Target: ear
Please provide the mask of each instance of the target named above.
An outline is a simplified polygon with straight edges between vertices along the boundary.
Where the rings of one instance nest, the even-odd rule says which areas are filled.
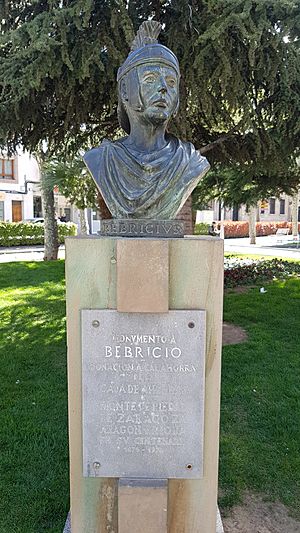
[[[122,103],[125,104],[127,101],[128,103],[128,93],[126,80],[127,79],[123,78],[120,83],[120,95]]]
[[[176,106],[173,113],[172,112],[172,117],[176,117],[178,112],[179,106],[179,96],[178,94],[177,102]]]

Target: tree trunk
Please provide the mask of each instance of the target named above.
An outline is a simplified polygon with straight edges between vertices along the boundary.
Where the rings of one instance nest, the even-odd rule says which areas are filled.
[[[255,205],[256,206],[251,206],[248,211],[249,219],[249,230],[250,244],[256,244],[256,218],[257,206]]]
[[[44,243],[45,247],[44,252],[44,261],[56,260],[58,256],[58,249],[59,245],[58,238],[58,232],[57,223],[55,218],[54,195],[53,190],[43,186],[43,183],[41,189],[43,211],[44,221]]]
[[[57,260],[59,244],[58,239],[58,231],[57,222],[55,216],[55,209],[53,188],[48,186],[44,181],[43,176],[43,165],[46,160],[47,154],[42,149],[34,153],[34,155],[38,163],[40,172],[40,183],[42,203],[42,207],[44,222],[44,261]]]
[[[292,233],[293,237],[297,237],[298,235],[298,191],[292,198],[291,214],[292,228]]]
[[[219,201],[221,203],[220,208],[220,222],[219,220],[220,226],[220,238],[224,240],[225,238],[225,229],[224,225],[225,215],[225,207],[223,202],[220,198]]]
[[[190,196],[187,200],[178,214],[176,215],[176,219],[182,220],[184,223],[184,232],[187,236],[193,234],[194,227],[193,223],[192,208],[192,196]]]
[[[84,209],[79,209],[79,222],[80,226],[79,233],[81,234],[88,235],[89,233],[88,221],[87,216],[87,210],[86,208]]]

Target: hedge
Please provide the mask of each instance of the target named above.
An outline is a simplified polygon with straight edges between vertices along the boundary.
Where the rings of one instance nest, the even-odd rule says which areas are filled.
[[[194,234],[199,235],[208,235],[209,229],[209,228],[211,224],[203,223],[198,223],[197,225],[196,223],[194,230]]]
[[[39,245],[44,244],[44,223],[32,223],[16,222],[18,223],[10,222],[0,222],[0,246],[6,247],[24,245]],[[66,223],[62,224],[58,224],[58,236],[60,245],[64,242],[65,237],[75,235],[77,228],[75,224],[71,223]]]
[[[249,237],[249,225],[248,221],[223,221],[224,229],[224,238],[234,238]],[[290,235],[292,232],[292,223],[284,221],[268,221],[264,222],[256,222],[256,236],[265,236],[269,235],[276,234],[277,229],[282,228],[290,228]],[[298,229],[300,232],[300,224],[298,224]]]

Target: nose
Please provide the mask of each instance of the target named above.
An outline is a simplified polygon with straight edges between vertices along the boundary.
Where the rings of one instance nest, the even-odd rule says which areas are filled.
[[[163,93],[161,94],[166,94],[167,92],[167,85],[165,80],[164,77],[161,76],[159,82],[158,92]]]

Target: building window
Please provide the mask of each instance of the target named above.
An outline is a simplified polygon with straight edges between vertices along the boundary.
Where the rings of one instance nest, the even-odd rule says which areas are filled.
[[[64,217],[66,222],[70,222],[71,218],[71,208],[65,207],[64,210]]]
[[[43,216],[42,213],[42,204],[41,197],[39,196],[34,196],[33,199],[33,214],[34,218],[40,218]]]
[[[232,220],[234,221],[238,221],[239,219],[239,207],[238,205],[234,205],[233,207],[232,214]]]
[[[0,159],[0,179],[4,179],[13,180],[14,178],[14,160],[4,159]]]
[[[275,198],[270,198],[269,201],[269,214],[275,214]]]
[[[261,214],[265,214],[265,210],[268,209],[268,205],[269,205],[267,200],[263,199],[260,204],[260,212]]]
[[[280,199],[280,214],[283,214],[281,215],[285,214],[285,199]]]
[[[4,221],[4,201],[0,201],[0,221]]]

